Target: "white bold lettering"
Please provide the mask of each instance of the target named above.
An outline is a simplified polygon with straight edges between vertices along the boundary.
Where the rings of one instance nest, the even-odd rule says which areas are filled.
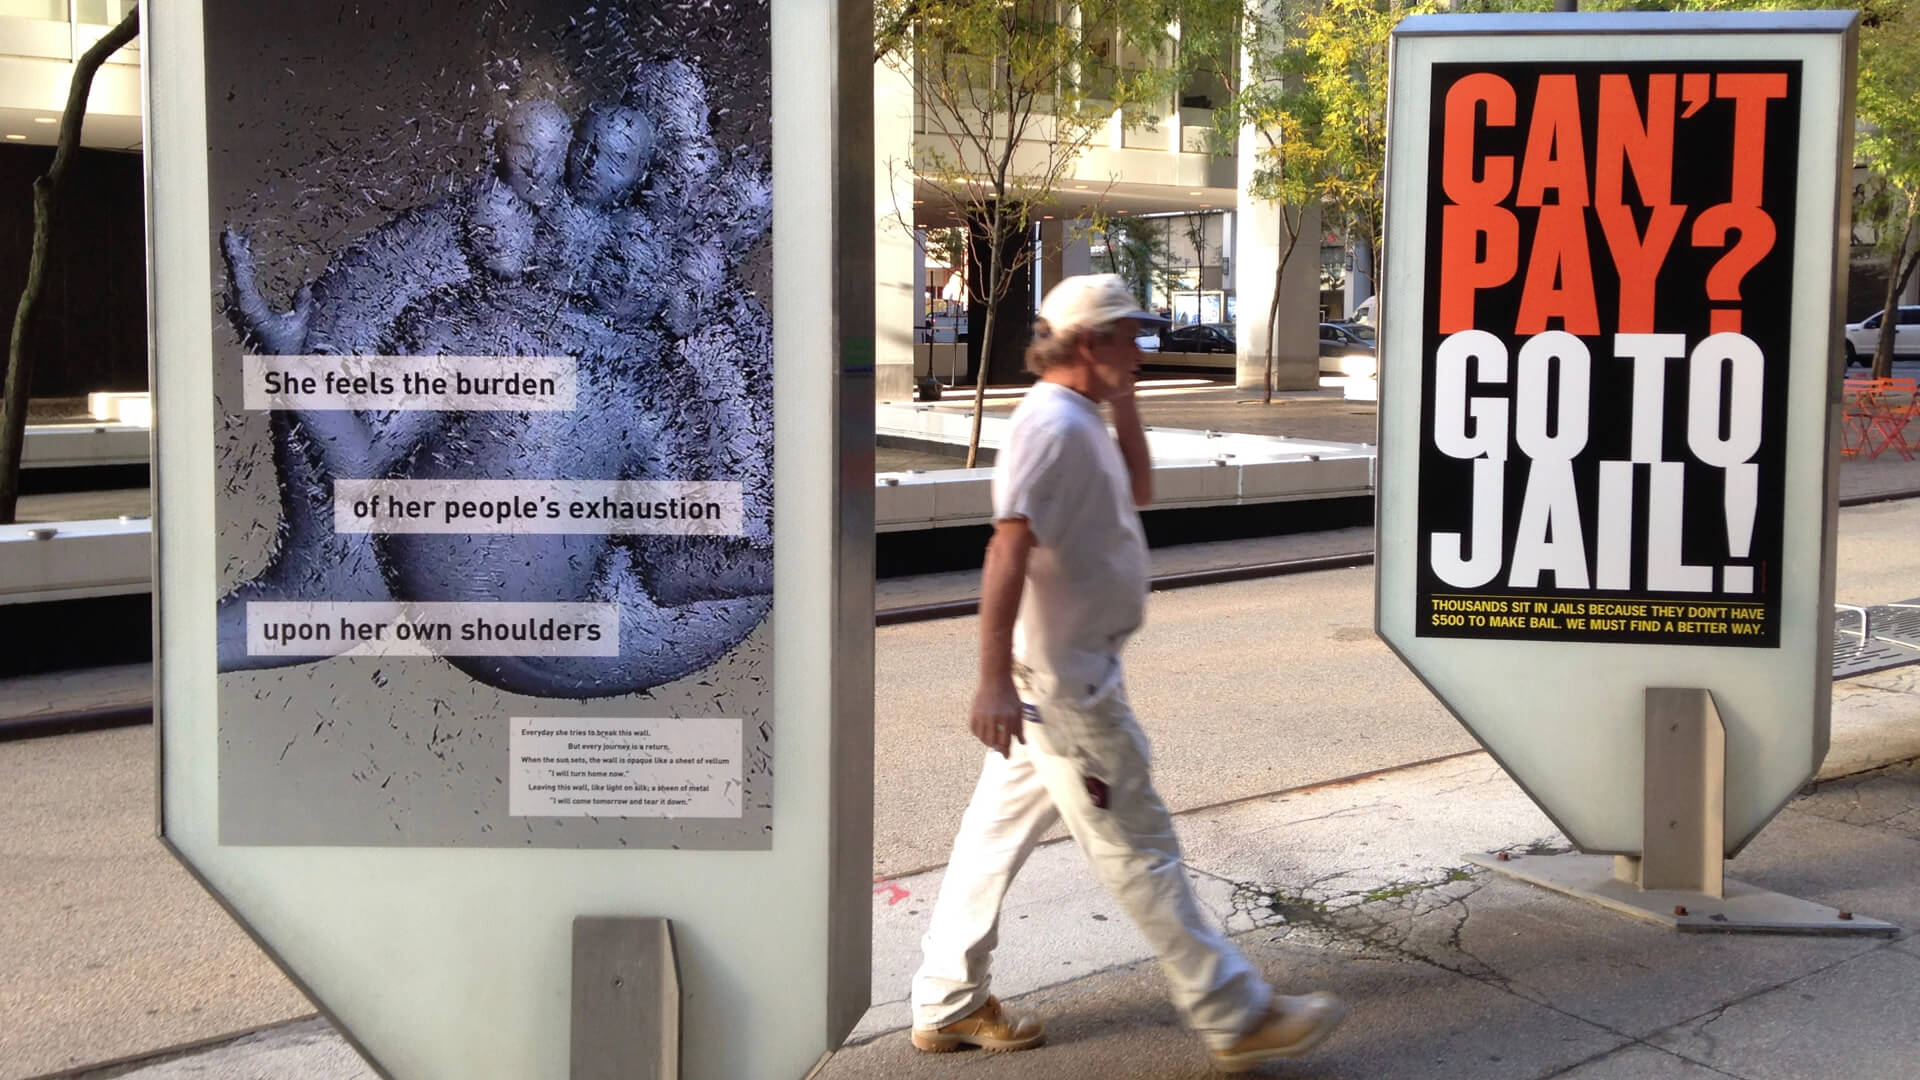
[[[1564,331],[1549,331],[1530,337],[1520,350],[1516,377],[1515,438],[1522,452],[1536,460],[1571,461],[1586,444],[1588,433],[1590,354],[1580,339]],[[1549,391],[1554,382],[1552,360],[1558,359],[1558,406],[1551,436],[1547,432]]]
[[[1457,588],[1472,588],[1484,585],[1497,575],[1502,559],[1502,535],[1504,496],[1504,462],[1495,458],[1480,458],[1473,462],[1473,479],[1471,559],[1462,558],[1462,535],[1458,533],[1436,533],[1432,536],[1430,556],[1434,572],[1440,579]]]
[[[1453,458],[1468,460],[1485,457],[1498,462],[1506,460],[1509,410],[1505,396],[1468,398],[1468,359],[1477,360],[1477,379],[1484,383],[1503,383],[1507,380],[1508,350],[1495,335],[1478,329],[1456,332],[1443,340],[1435,355],[1435,374],[1433,439],[1436,447]],[[1467,431],[1469,417],[1472,421],[1473,433]]]

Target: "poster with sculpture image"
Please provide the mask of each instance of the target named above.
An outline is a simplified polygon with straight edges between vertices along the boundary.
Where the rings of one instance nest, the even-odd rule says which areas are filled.
[[[451,0],[415,4],[206,2],[207,125],[213,259],[216,524],[221,839],[223,844],[758,848],[770,846],[773,744],[772,680],[771,57],[766,0]]]

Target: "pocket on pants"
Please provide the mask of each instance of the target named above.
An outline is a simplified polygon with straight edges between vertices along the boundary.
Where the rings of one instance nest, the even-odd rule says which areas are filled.
[[[1044,753],[1071,761],[1083,778],[1096,779],[1111,789],[1144,781],[1148,769],[1150,749],[1144,734],[1135,720],[1123,694],[1111,695],[1091,708],[1041,702],[1026,704],[1038,714],[1039,722],[1028,735]]]

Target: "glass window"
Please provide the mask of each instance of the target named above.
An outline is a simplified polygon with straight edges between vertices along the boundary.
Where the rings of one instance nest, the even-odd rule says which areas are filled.
[[[1920,306],[1903,307],[1900,311],[1900,325],[1920,325]]]
[[[0,0],[0,17],[24,18],[65,22],[68,17],[66,0]]]
[[[108,26],[117,25],[137,4],[137,0],[74,0],[74,21],[79,24]]]

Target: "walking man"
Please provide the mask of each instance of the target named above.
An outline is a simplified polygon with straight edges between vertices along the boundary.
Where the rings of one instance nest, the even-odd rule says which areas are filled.
[[[1165,321],[1140,309],[1120,277],[1110,274],[1063,279],[1043,300],[1026,364],[1040,379],[1016,411],[993,476],[994,530],[982,572],[980,670],[969,728],[990,750],[955,843],[912,988],[915,1047],[924,1051],[1028,1049],[1044,1039],[1041,1021],[1005,1010],[987,990],[1003,895],[1043,832],[1061,818],[1099,877],[1146,936],[1172,986],[1174,1003],[1224,1072],[1241,1072],[1269,1059],[1302,1055],[1321,1043],[1345,1016],[1345,1004],[1329,993],[1277,997],[1253,966],[1205,917],[1188,881],[1169,813],[1150,782],[1148,742],[1127,701],[1119,652],[1143,618],[1147,584],[1146,550],[1137,508],[1151,500],[1151,465],[1132,386],[1140,355],[1134,340],[1141,326]],[[1110,436],[1098,407],[1107,404],[1115,431]]]

